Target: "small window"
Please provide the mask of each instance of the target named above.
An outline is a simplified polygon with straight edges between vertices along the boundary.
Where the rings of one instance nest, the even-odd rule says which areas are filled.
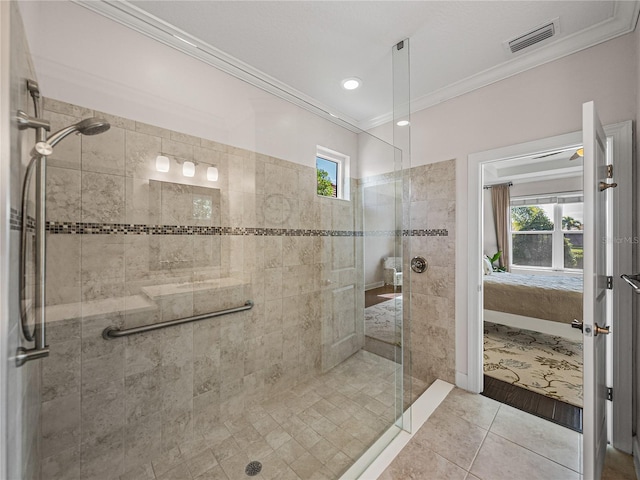
[[[340,153],[319,146],[317,147],[316,162],[317,184],[317,194],[321,196],[349,200],[349,157]]]

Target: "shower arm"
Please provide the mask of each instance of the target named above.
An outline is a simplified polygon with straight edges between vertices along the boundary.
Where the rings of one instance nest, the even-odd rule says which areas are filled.
[[[35,344],[34,348],[30,349],[19,347],[16,354],[16,365],[21,366],[29,361],[47,357],[49,353],[49,348],[46,343],[46,239],[45,235],[46,165],[46,157],[42,155],[32,157],[27,169],[23,191],[22,232],[21,253],[20,306],[22,327],[26,340],[33,340]],[[36,173],[35,255],[35,309],[36,319],[32,336],[26,324],[27,320],[27,313],[24,299],[26,283],[25,277],[26,269],[26,233],[27,226],[26,195],[32,173],[35,167]],[[26,117],[27,123],[23,112],[18,112],[18,124],[23,128],[34,128],[36,132],[36,142],[46,141],[47,133],[50,127],[48,122],[40,118],[41,111],[39,87],[34,80],[27,80],[27,88],[33,98],[35,118]]]

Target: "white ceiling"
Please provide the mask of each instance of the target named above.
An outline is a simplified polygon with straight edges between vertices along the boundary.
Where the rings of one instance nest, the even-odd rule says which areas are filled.
[[[260,76],[278,88],[365,129],[389,120],[392,106],[391,48],[402,39],[410,38],[412,111],[421,109],[541,64],[629,32],[635,28],[639,8],[637,1],[534,1],[147,1],[119,2],[119,20],[175,46],[194,56],[215,57],[225,65],[233,65],[251,77]],[[515,54],[511,54],[505,46],[506,42],[556,18],[560,29],[555,36]],[[340,80],[356,75],[363,80],[362,88],[353,92],[341,89]],[[198,45],[197,49],[174,38],[173,33]],[[95,10],[97,2],[79,2]]]
[[[497,161],[485,165],[484,172],[484,181],[486,185],[498,184],[508,182],[519,184],[537,181],[547,181],[570,177],[581,177],[583,170],[583,162],[581,157],[571,160],[578,149],[574,146],[552,152],[526,156]]]

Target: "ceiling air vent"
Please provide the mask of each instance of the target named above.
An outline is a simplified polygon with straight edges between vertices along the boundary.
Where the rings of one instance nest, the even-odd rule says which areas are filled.
[[[520,36],[508,42],[509,49],[513,53],[515,53],[542,41],[551,37],[557,32],[553,21],[551,22],[523,35]]]

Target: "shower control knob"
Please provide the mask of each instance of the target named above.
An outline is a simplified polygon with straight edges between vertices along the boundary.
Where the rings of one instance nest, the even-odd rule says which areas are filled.
[[[417,256],[411,259],[411,268],[414,272],[418,273],[422,273],[426,271],[428,267],[428,264],[425,258],[420,256]]]

